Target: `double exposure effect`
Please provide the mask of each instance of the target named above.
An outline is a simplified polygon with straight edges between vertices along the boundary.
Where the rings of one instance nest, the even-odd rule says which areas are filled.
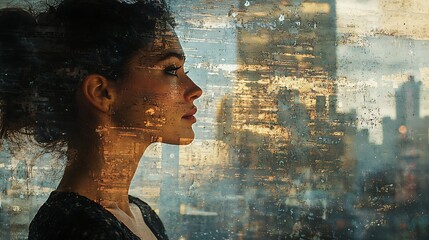
[[[201,239],[429,239],[429,117],[428,97],[429,91],[429,28],[427,23],[429,4],[426,0],[234,0],[172,0],[168,2],[176,20],[175,32],[186,56],[186,73],[205,93],[193,102],[198,109],[195,122],[186,137],[195,138],[191,144],[178,146],[158,142],[149,146],[139,164],[129,192],[149,203],[162,220],[169,238],[182,240]],[[3,143],[0,155],[0,235],[8,239],[26,239],[30,222],[51,191],[56,189],[66,164],[51,153],[40,154],[40,150],[29,144],[16,149]],[[148,127],[168,124],[158,113],[156,105],[146,111]],[[17,1],[0,2],[0,7],[19,6],[37,11],[42,4],[36,1]],[[177,101],[169,101],[168,114],[173,114]],[[129,110],[127,121],[134,124],[133,112]]]

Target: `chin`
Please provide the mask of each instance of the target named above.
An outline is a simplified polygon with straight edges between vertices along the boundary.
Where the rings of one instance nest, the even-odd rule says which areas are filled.
[[[190,138],[180,138],[179,141],[179,145],[188,145],[193,142],[194,138],[194,137]]]
[[[160,142],[168,144],[177,145],[188,145],[193,142],[194,138],[194,134],[192,131],[192,134],[187,135],[189,136],[184,136],[173,138],[163,138],[159,139],[161,140]]]

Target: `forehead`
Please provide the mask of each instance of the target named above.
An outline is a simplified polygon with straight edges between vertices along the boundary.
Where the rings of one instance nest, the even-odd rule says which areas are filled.
[[[172,57],[183,58],[184,56],[183,50],[178,38],[175,32],[171,26],[170,27],[159,29],[156,31],[152,42],[145,47],[140,50],[138,54],[139,62],[142,63],[152,63],[163,60],[167,58]]]

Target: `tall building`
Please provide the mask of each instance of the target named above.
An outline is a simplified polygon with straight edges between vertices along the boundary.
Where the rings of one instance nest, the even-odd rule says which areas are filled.
[[[409,75],[407,82],[400,86],[400,88],[396,91],[395,95],[396,103],[396,117],[398,121],[402,124],[406,124],[408,122],[413,119],[418,119],[420,116],[420,90],[421,82],[415,82],[414,76]]]
[[[294,152],[300,145],[302,149],[317,146],[315,139],[319,137],[321,127],[336,110],[336,88],[335,84],[336,72],[336,6],[334,0],[317,0],[312,1],[300,0],[290,1],[270,0],[268,1],[241,1],[234,15],[237,27],[238,61],[238,75],[234,83],[232,92],[222,106],[229,106],[219,114],[219,121],[231,123],[226,127],[221,124],[218,137],[227,143],[231,150],[229,155],[232,163],[244,168],[277,167],[278,160],[276,155],[293,156],[307,154]],[[300,124],[288,124],[287,121],[294,121]],[[287,119],[288,114],[296,119]],[[300,111],[292,114],[291,111]]]
[[[383,145],[392,146],[392,149],[397,149],[394,145],[398,143],[398,139],[403,138],[407,135],[412,135],[413,129],[419,121],[421,123],[420,114],[420,90],[421,82],[416,82],[413,76],[409,76],[408,81],[401,85],[395,94],[396,106],[396,119],[394,120],[389,117],[385,117],[383,120]],[[421,132],[418,134],[427,133],[427,130]]]
[[[416,197],[416,191],[428,188],[427,181],[423,178],[429,168],[429,162],[427,162],[429,139],[428,133],[429,121],[429,117],[421,118],[419,110],[420,106],[420,90],[421,82],[416,82],[413,76],[409,76],[408,81],[401,85],[395,94],[396,100],[396,111],[397,118],[392,120],[389,116],[383,119],[383,158],[386,165],[391,167],[397,174],[393,175],[396,186],[396,201],[409,201]],[[411,183],[409,179],[415,179]]]
[[[256,200],[248,201],[251,206],[247,211],[250,217],[244,226],[249,228],[248,233],[258,239],[267,238],[283,238],[292,231],[292,224],[281,225],[279,219],[279,210],[274,203],[284,203],[286,209],[291,207],[295,198],[317,194],[326,197],[328,191],[331,198],[341,199],[342,194],[350,190],[346,187],[351,180],[344,177],[341,161],[341,156],[345,154],[346,138],[355,132],[355,114],[341,114],[336,111],[337,98],[335,81],[336,77],[336,8],[334,0],[317,0],[312,1],[298,0],[291,1],[270,0],[266,1],[241,1],[236,14],[230,14],[236,18],[238,47],[238,70],[232,93],[223,100],[218,118],[221,122],[218,137],[223,140],[230,149],[229,156],[236,172],[231,175],[236,177],[237,195],[248,196],[252,194],[257,195]],[[346,159],[348,166],[354,166],[352,153]],[[319,218],[328,217],[321,212]],[[274,232],[279,235],[268,235]],[[308,202],[313,201],[307,197]]]
[[[427,239],[429,232],[420,230],[427,227],[427,221],[416,221],[415,219],[427,218],[429,202],[429,186],[428,181],[429,163],[428,159],[429,153],[428,131],[429,127],[429,117],[419,118],[419,108],[420,82],[415,82],[414,77],[410,76],[407,81],[400,86],[396,93],[396,100],[397,118],[383,117],[383,143],[379,145],[373,144],[368,141],[368,131],[362,131],[357,137],[356,148],[359,165],[356,170],[356,174],[360,176],[360,184],[361,188],[359,203],[355,205],[357,209],[364,208],[367,213],[371,212],[380,214],[381,219],[387,219],[383,223],[367,228],[372,238],[379,238],[390,235],[388,239],[400,236],[412,236],[417,239]],[[405,223],[416,222],[404,228],[400,227]],[[364,220],[369,222],[374,220]]]

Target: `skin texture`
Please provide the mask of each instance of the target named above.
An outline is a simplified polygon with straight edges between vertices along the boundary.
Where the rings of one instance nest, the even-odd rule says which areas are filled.
[[[123,78],[113,82],[101,75],[93,74],[86,76],[76,94],[76,100],[78,108],[79,130],[70,138],[68,154],[68,164],[57,191],[75,192],[88,198],[102,205],[113,214],[137,235],[143,239],[151,239],[152,234],[147,232],[140,212],[131,206],[128,201],[128,193],[129,187],[143,153],[152,142],[160,142],[172,144],[189,144],[194,138],[192,124],[197,120],[192,116],[197,112],[193,101],[201,96],[202,90],[185,74],[184,67],[185,60],[183,50],[177,37],[170,26],[166,29],[160,30],[153,42],[136,53],[130,60],[128,66],[128,74]]]

